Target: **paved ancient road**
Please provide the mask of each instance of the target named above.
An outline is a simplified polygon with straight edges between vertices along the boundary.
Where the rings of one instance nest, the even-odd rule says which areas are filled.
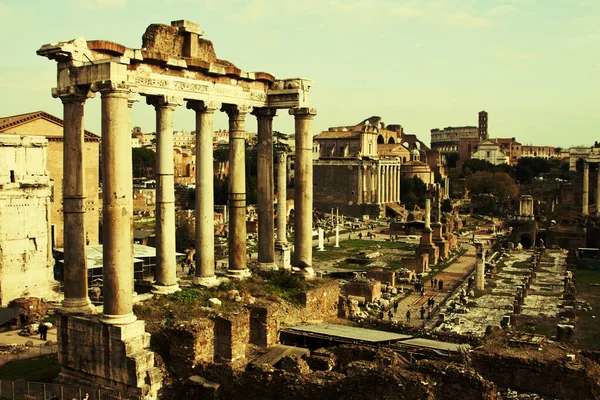
[[[436,305],[450,293],[464,280],[466,276],[472,272],[475,265],[476,258],[475,249],[472,245],[462,244],[467,247],[467,252],[462,255],[451,265],[442,271],[439,271],[433,278],[444,282],[442,291],[438,291],[438,287],[433,288],[429,279],[425,283],[425,292],[423,296],[413,291],[407,296],[400,301],[397,311],[392,318],[399,321],[406,322],[406,314],[409,309],[411,313],[411,318],[409,324],[413,326],[421,326],[424,321],[421,320],[420,311],[421,305],[427,310],[427,303],[428,299],[433,298]],[[414,289],[412,285],[404,285],[405,289]],[[424,317],[427,318],[427,312]]]

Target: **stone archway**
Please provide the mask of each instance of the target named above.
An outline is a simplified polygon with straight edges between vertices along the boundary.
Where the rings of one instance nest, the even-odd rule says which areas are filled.
[[[379,134],[381,135],[378,135],[377,140],[377,144],[385,144],[385,140],[383,136],[383,135]]]
[[[389,137],[388,142],[388,144],[394,144],[395,142],[394,138],[393,137]]]

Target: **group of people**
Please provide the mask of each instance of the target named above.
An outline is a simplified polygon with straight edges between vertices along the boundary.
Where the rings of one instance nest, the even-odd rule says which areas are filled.
[[[443,284],[444,284],[443,280],[431,277],[431,287],[435,289],[437,288],[440,291],[444,290],[443,289]]]

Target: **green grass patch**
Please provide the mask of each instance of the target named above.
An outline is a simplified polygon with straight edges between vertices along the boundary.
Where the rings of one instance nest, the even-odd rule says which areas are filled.
[[[60,368],[56,355],[49,355],[30,359],[28,359],[8,362],[8,363],[0,367],[0,379],[11,380],[22,380],[35,382],[50,383],[57,377],[60,372]]]
[[[577,293],[578,300],[582,300],[587,302],[592,306],[592,311],[576,311],[576,322],[575,337],[579,347],[583,349],[596,350],[600,350],[600,324],[598,320],[600,317],[599,309],[600,311],[600,286],[589,286],[592,284],[600,284],[600,271],[586,270],[578,269],[575,273]]]
[[[381,250],[388,250],[409,251],[414,250],[415,246],[413,244],[402,242],[381,241],[364,238],[365,239],[353,239],[340,241],[340,246],[336,248],[331,244],[335,243],[335,239],[332,239],[330,244],[325,246],[325,251],[313,251],[313,262],[333,261],[345,258],[356,257],[361,252],[373,252]]]

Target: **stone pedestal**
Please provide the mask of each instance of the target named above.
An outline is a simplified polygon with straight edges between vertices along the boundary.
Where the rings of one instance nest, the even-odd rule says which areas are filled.
[[[275,249],[275,263],[279,269],[291,270],[291,245],[287,242],[276,242],[274,247]]]
[[[428,265],[434,265],[438,263],[439,259],[439,249],[433,244],[432,239],[432,230],[428,227],[424,228],[421,236],[420,243],[416,250],[416,254],[417,264],[421,263],[421,254],[428,254]]]
[[[139,320],[126,325],[105,324],[99,319],[92,316],[75,316],[63,314],[57,319],[58,359],[61,371],[57,381],[67,384],[79,384],[92,387],[102,387],[121,391],[126,398],[136,398],[150,394],[156,398],[158,390],[162,387],[162,374],[159,368],[155,367],[154,353],[148,350],[150,343],[150,334],[144,331],[145,323]]]
[[[432,240],[435,245],[439,250],[439,256],[442,260],[448,258],[450,249],[450,245],[448,241],[443,237],[442,232],[442,224],[438,222],[432,224]]]

